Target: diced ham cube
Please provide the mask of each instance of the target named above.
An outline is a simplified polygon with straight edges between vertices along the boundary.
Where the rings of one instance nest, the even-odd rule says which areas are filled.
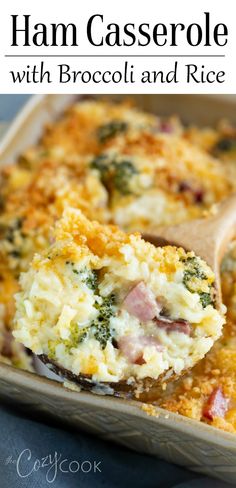
[[[208,418],[206,419],[212,420],[216,417],[224,417],[225,414],[228,408],[229,399],[227,399],[224,395],[221,387],[216,387],[211,394],[208,399],[203,409],[203,417]]]
[[[171,122],[167,121],[162,121],[160,124],[160,128],[159,126],[160,132],[164,133],[169,134],[173,133],[173,124]]]
[[[150,336],[140,336],[136,337],[134,336],[129,335],[121,337],[118,341],[118,347],[122,353],[128,360],[131,363],[140,365],[145,363],[143,356],[143,351],[146,346],[154,346],[158,352],[162,352],[164,350],[164,346],[161,345],[157,338]]]
[[[150,320],[154,319],[154,317],[158,316],[162,308],[162,307],[157,301],[153,293],[147,285],[143,282],[139,282],[128,294],[125,299],[123,303],[125,309],[132,315],[138,318],[142,322],[146,322]]]
[[[161,120],[157,119],[156,122],[157,123],[153,126],[152,131],[155,133],[161,133],[172,134],[174,131],[174,126],[172,121],[168,120]]]
[[[174,320],[168,319],[164,317],[160,317],[155,319],[155,322],[159,328],[162,328],[166,330],[166,332],[181,332],[187,335],[190,335],[191,331],[191,327],[189,322],[182,319]]]
[[[192,194],[193,199],[195,203],[202,203],[204,199],[205,193],[203,188],[194,188],[190,183],[186,181],[182,181],[179,185],[179,192],[181,193],[185,192],[189,192],[189,194]]]

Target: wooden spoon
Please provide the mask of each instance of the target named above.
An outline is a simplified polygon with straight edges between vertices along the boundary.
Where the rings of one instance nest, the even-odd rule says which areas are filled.
[[[194,251],[196,255],[202,258],[211,268],[215,275],[215,302],[218,309],[221,308],[222,301],[220,277],[220,265],[228,244],[236,234],[236,194],[234,194],[215,207],[213,215],[207,218],[193,220],[177,225],[160,228],[158,230],[158,234],[143,234],[143,238],[157,246],[170,244],[178,247],[182,247],[187,251]]]
[[[207,218],[190,221],[182,224],[167,227],[159,229],[157,234],[143,234],[143,238],[157,246],[172,245],[183,248],[188,251],[194,251],[196,255],[200,257],[207,262],[215,274],[215,300],[217,308],[220,310],[222,306],[221,288],[220,281],[220,263],[226,249],[226,246],[236,233],[236,193],[217,206],[213,215]],[[52,370],[57,374],[79,385],[84,389],[102,393],[122,397],[130,397],[137,396],[137,391],[140,391],[139,398],[143,401],[151,400],[157,393],[160,389],[160,385],[164,382],[176,379],[176,375],[172,374],[168,371],[156,380],[150,378],[146,378],[138,383],[131,385],[127,385],[126,381],[121,381],[117,383],[103,383],[95,384],[90,375],[76,375],[62,367],[59,364],[49,359],[45,354],[38,357]]]

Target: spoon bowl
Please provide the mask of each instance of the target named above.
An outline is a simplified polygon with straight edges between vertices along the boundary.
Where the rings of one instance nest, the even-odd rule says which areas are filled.
[[[202,258],[211,267],[215,274],[215,305],[220,311],[223,310],[220,281],[220,263],[226,249],[227,245],[234,235],[236,230],[236,195],[233,195],[216,207],[210,216],[205,218],[196,220],[173,226],[158,229],[158,234],[143,234],[143,238],[156,246],[173,245],[178,247],[182,247],[187,251],[194,251],[196,255]],[[76,375],[63,367],[43,354],[38,358],[55,373],[63,378],[80,386],[84,389],[96,393],[113,395],[119,397],[131,398],[134,396],[144,401],[150,400],[156,396],[158,391],[164,383],[175,380],[177,376],[172,370],[168,370],[156,380],[148,377],[130,384],[125,381],[114,383],[105,382],[101,383],[95,383],[90,375]],[[187,372],[182,371],[181,376]]]
[[[73,383],[83,390],[102,395],[110,395],[119,398],[131,399],[134,398],[144,402],[149,401],[157,397],[158,393],[162,390],[162,385],[179,377],[171,370],[167,371],[156,380],[149,377],[143,379],[128,385],[126,381],[112,382],[101,382],[97,383],[93,381],[91,375],[86,375],[82,374],[76,375],[69,370],[63,367],[53,360],[49,359],[47,355],[42,354],[42,355],[37,356],[42,363],[51,371],[57,375],[63,380]],[[186,373],[188,371],[183,371],[181,375]]]

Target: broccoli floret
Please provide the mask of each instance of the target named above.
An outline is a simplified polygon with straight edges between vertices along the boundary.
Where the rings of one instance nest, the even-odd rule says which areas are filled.
[[[213,153],[216,154],[224,152],[224,153],[229,152],[236,151],[236,138],[234,137],[222,137],[224,138],[219,139],[213,149]]]
[[[105,142],[109,139],[115,136],[120,133],[122,133],[126,131],[128,126],[126,122],[117,120],[115,120],[103,125],[98,128],[98,138],[101,143]]]
[[[213,147],[211,153],[212,151],[213,156],[224,156],[225,154],[230,156],[231,154],[234,155],[236,151],[236,136],[231,135],[233,136],[226,136],[219,139]]]
[[[70,335],[68,339],[57,341],[48,341],[48,355],[50,359],[55,359],[56,353],[56,347],[59,343],[64,345],[68,353],[74,347],[76,347],[85,340],[92,334],[96,340],[98,340],[101,345],[102,349],[105,349],[107,342],[114,336],[114,332],[110,326],[110,321],[111,317],[115,315],[115,295],[111,294],[110,296],[103,298],[102,304],[96,303],[95,306],[98,311],[98,315],[96,319],[92,322],[90,327],[80,328],[77,323],[71,324],[70,329]]]
[[[202,307],[205,308],[209,305],[213,304],[214,302],[212,297],[210,293],[202,292],[199,293],[201,304],[202,302]]]
[[[98,170],[100,174],[101,181],[105,184],[108,176],[109,175],[110,165],[111,163],[112,165],[112,161],[110,161],[107,155],[103,154],[101,154],[93,159],[91,163],[91,168]]]
[[[188,257],[185,261],[184,259],[185,265],[185,269],[183,278],[183,282],[186,287],[189,291],[194,292],[193,288],[192,287],[192,283],[195,278],[202,279],[207,279],[207,277],[205,273],[201,270],[200,265],[200,264],[197,257]]]
[[[95,305],[99,312],[98,317],[92,322],[91,327],[95,338],[100,342],[102,349],[105,349],[107,342],[113,337],[114,333],[110,326],[110,321],[111,317],[115,315],[115,295],[111,294],[110,296],[103,298],[102,304],[97,304]]]
[[[21,266],[19,259],[25,255],[27,249],[27,245],[26,241],[27,235],[23,231],[23,222],[24,222],[23,218],[19,217],[12,220],[8,225],[4,223],[0,223],[0,235],[3,241],[4,251],[9,258],[9,266],[13,268],[17,276]],[[15,261],[13,263],[11,258]]]
[[[98,285],[98,272],[95,270],[89,270],[85,268],[81,270],[76,269],[74,263],[71,261],[66,261],[65,265],[70,266],[71,266],[72,271],[75,275],[79,276],[81,281],[86,284],[89,288],[95,291],[97,289]]]
[[[98,285],[98,274],[95,269],[94,271],[91,270],[88,275],[88,276],[85,281],[86,281],[87,286],[91,289],[95,291],[97,289]]]
[[[111,317],[113,315],[114,311],[115,299],[115,295],[113,294],[110,295],[106,297],[103,297],[103,301],[102,304],[96,304],[96,307],[99,311],[99,315],[106,319]]]
[[[75,323],[70,326],[70,337],[67,339],[65,339],[62,341],[65,346],[67,350],[69,350],[74,347],[77,347],[77,345],[85,340],[85,339],[88,335],[88,327],[80,328],[77,323]]]
[[[93,325],[95,325],[96,329],[94,332],[94,336],[97,341],[101,344],[102,349],[105,349],[106,346],[108,341],[112,338],[112,334],[110,328],[108,328],[106,324],[98,322],[97,322]]]
[[[136,169],[133,164],[129,161],[127,160],[128,161],[123,161],[116,165],[115,167],[113,181],[115,189],[124,195],[128,195],[128,194],[132,193],[130,187],[130,181],[133,176],[138,173]]]
[[[183,279],[183,283],[188,290],[192,293],[198,293],[200,298],[201,303],[204,309],[207,305],[215,303],[212,297],[212,284],[209,288],[210,292],[202,292],[199,288],[199,284],[200,286],[199,280],[208,280],[207,276],[201,268],[201,266],[197,257],[189,257],[185,260],[184,258],[185,268]]]
[[[120,194],[127,195],[132,193],[130,186],[131,179],[134,175],[138,174],[138,171],[130,160],[118,160],[114,157],[113,159],[109,159],[108,155],[101,155],[92,160],[91,167],[99,171],[101,180],[107,190],[116,189]]]
[[[67,352],[69,353],[72,348],[75,347],[75,348],[81,343],[88,337],[89,328],[88,327],[80,328],[77,323],[75,323],[70,326],[70,336],[68,339],[60,340],[53,341],[51,340],[48,341],[48,357],[53,360],[57,359],[56,358],[56,346],[62,343],[65,347]]]

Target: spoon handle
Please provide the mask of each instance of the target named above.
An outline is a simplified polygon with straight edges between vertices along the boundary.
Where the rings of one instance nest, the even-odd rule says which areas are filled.
[[[211,218],[211,227],[216,244],[216,251],[219,263],[220,262],[226,250],[228,244],[236,234],[236,194],[234,194],[228,198],[219,205],[217,213]]]

